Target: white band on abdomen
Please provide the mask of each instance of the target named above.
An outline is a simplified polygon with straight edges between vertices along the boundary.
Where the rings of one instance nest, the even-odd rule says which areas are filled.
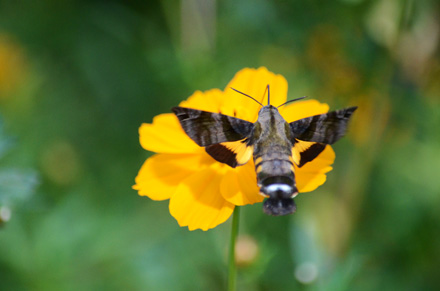
[[[284,184],[272,184],[267,186],[266,187],[267,191],[270,192],[282,191],[283,192],[288,193],[292,191],[292,187],[288,185]]]

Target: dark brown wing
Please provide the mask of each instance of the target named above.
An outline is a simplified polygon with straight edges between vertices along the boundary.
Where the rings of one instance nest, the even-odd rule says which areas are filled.
[[[172,110],[178,118],[183,129],[190,138],[200,146],[205,147],[206,152],[219,162],[224,163],[234,168],[235,167],[247,163],[252,156],[253,151],[253,147],[248,144],[248,139],[251,134],[254,125],[250,122],[222,114],[209,112],[187,108],[179,107],[174,107]]]
[[[253,123],[240,119],[222,114],[180,107],[175,107],[171,109],[176,115],[179,120],[182,127],[186,134],[195,142],[200,146],[206,147],[215,144],[241,140],[247,138],[252,133]]]
[[[328,144],[332,144],[341,138],[345,134],[350,117],[357,108],[358,107],[352,107],[334,111],[325,114],[317,115],[289,123],[293,137],[299,140],[306,141]]]
[[[292,152],[292,157],[294,162],[298,167],[302,167],[305,164],[313,160],[325,149],[326,145],[326,144],[311,142],[307,142],[299,140],[295,140],[294,147],[293,145]]]
[[[249,161],[253,154],[253,146],[247,144],[246,140],[239,141],[233,142],[228,142],[207,146],[205,149],[207,153],[211,155],[214,159],[218,161],[226,164],[234,168],[237,166],[244,165]]]

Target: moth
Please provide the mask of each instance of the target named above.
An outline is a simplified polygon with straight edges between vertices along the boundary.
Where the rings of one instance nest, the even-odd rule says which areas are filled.
[[[260,189],[260,194],[268,198],[263,205],[263,210],[266,214],[275,216],[291,214],[296,211],[296,205],[293,198],[298,194],[295,178],[295,166],[300,167],[313,160],[324,150],[326,146],[334,143],[344,135],[350,118],[357,107],[351,107],[305,118],[288,123],[279,113],[278,108],[288,103],[305,98],[303,97],[288,101],[276,107],[270,105],[270,89],[268,84],[266,90],[268,94],[268,105],[265,106],[252,97],[233,88],[237,92],[251,98],[262,106],[259,112],[257,121],[253,123],[234,117],[222,114],[181,107],[172,108],[186,134],[198,145],[205,148],[206,152],[217,161],[228,165],[233,168],[247,163],[253,157],[257,179],[257,184]]]

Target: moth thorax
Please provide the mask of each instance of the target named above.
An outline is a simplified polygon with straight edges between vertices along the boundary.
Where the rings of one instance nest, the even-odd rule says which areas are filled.
[[[262,194],[271,198],[276,199],[287,199],[296,196],[298,192],[294,181],[288,177],[284,176],[274,176],[266,178],[262,181],[260,190]]]

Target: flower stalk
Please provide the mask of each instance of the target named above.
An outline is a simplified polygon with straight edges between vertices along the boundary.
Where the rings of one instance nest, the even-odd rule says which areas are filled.
[[[235,291],[236,289],[236,280],[237,274],[235,258],[235,249],[237,234],[238,236],[239,227],[240,207],[236,206],[233,213],[231,232],[230,243],[228,269],[228,291]]]

